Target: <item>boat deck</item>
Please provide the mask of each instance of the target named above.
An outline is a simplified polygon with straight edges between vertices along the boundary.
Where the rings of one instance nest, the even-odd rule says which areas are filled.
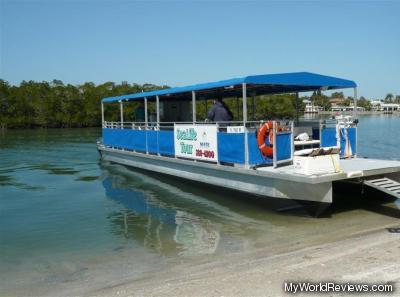
[[[296,172],[293,165],[278,167],[279,168],[268,167],[258,168],[257,170],[264,172],[273,173],[295,177],[300,177],[303,179],[309,179],[309,182],[314,183],[329,181],[341,180],[362,177],[372,176],[400,172],[400,161],[359,158],[355,158],[351,159],[340,159],[340,166],[343,172],[343,173],[316,175],[305,176]]]
[[[396,172],[400,172],[400,161],[388,160],[371,159],[359,158],[354,158],[356,159],[342,160],[341,159],[340,164],[342,169],[348,176],[352,174],[356,174],[361,171],[363,174],[363,176],[368,176],[380,174],[384,174]]]

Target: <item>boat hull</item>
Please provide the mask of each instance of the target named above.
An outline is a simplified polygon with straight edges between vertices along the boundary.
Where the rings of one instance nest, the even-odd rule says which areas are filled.
[[[326,203],[332,203],[332,181],[316,183],[310,183],[273,177],[262,172],[256,170],[226,166],[173,158],[126,151],[99,146],[98,148],[103,160],[154,172],[203,183],[216,186],[267,197],[308,201]]]

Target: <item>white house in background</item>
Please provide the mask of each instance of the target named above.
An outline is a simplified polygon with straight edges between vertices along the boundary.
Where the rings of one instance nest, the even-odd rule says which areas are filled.
[[[387,112],[400,111],[400,104],[388,103],[383,103],[382,102],[381,107],[384,112]]]
[[[323,110],[324,109],[320,106],[315,105],[308,99],[304,99],[303,102],[305,105],[305,113],[318,113],[318,112]]]
[[[382,107],[383,102],[379,100],[374,100],[372,101],[371,102],[372,110],[375,111],[381,111],[383,110]]]
[[[379,100],[373,100],[375,101],[371,101],[372,109],[372,110],[377,111],[391,112],[396,111],[400,111],[400,104],[390,103],[384,103],[383,101]]]

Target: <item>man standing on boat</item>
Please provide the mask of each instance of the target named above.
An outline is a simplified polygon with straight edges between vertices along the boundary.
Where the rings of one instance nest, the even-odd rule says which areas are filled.
[[[225,122],[230,121],[233,119],[233,115],[226,104],[223,101],[221,97],[218,98],[218,99],[214,101],[214,105],[213,106],[208,112],[208,117],[207,115],[208,120],[212,121],[213,122]]]

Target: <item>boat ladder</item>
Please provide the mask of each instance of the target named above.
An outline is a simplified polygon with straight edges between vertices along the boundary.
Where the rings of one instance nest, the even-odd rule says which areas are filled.
[[[385,177],[385,178],[372,179],[368,180],[364,180],[364,185],[368,186],[400,199],[400,183],[391,179]]]

